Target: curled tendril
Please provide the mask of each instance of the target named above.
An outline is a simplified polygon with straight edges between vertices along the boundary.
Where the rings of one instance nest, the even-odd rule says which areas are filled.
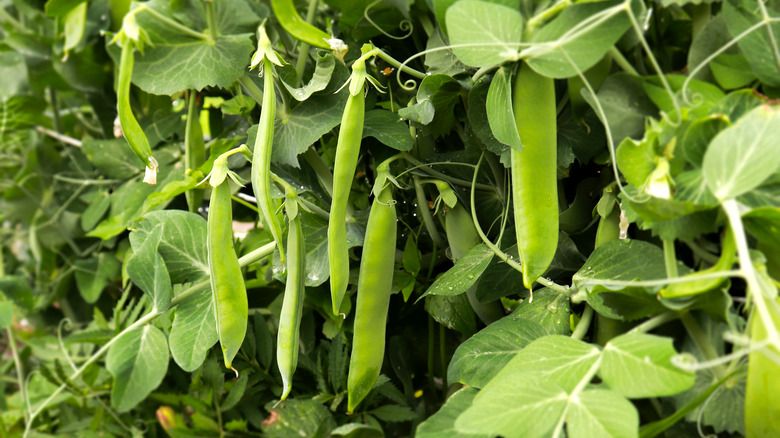
[[[414,27],[412,23],[408,20],[402,20],[399,24],[399,28],[406,33],[401,36],[395,36],[390,34],[384,30],[369,17],[368,13],[375,5],[379,4],[383,0],[377,0],[366,6],[363,16],[371,25],[381,33],[387,37],[396,40],[402,40],[408,38],[412,34]]]

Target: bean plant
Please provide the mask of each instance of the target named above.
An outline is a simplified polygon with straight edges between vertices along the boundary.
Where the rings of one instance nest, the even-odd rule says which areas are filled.
[[[768,0],[0,0],[0,436],[341,437],[778,437],[780,427],[780,1]]]

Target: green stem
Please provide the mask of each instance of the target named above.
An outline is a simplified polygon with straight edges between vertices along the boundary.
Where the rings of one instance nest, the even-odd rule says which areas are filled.
[[[719,260],[719,257],[707,251],[693,241],[691,240],[683,240],[683,243],[685,243],[695,255],[699,257],[703,260],[712,265],[716,264]]]
[[[425,226],[431,238],[438,247],[443,247],[447,245],[439,234],[429,208],[428,205],[419,176],[415,175],[413,177],[414,185],[419,212]]]
[[[647,333],[669,322],[679,318],[679,316],[677,312],[670,311],[665,313],[655,316],[649,319],[638,325],[626,333]]]
[[[448,389],[447,374],[447,368],[446,341],[445,343],[446,335],[446,328],[440,324],[439,327],[439,347],[440,363],[441,371],[442,387],[443,395],[442,400],[446,399]]]
[[[776,348],[780,350],[780,335],[767,306],[766,297],[751,259],[750,256],[740,212],[736,199],[728,199],[721,202],[722,207],[726,212],[734,237],[737,247],[738,259],[743,276],[747,283],[747,292],[765,328],[768,342]]]
[[[298,58],[296,64],[296,87],[299,87],[302,81],[310,46],[307,42],[301,42],[298,47]],[[309,2],[305,19],[307,23],[311,23],[314,19],[316,12],[318,0],[309,0]]]
[[[663,239],[663,249],[664,259],[667,277],[671,278],[675,278],[679,276],[676,257],[674,243],[674,239]]]
[[[427,359],[428,377],[428,381],[431,391],[431,395],[436,394],[436,390],[434,378],[434,362],[435,354],[434,350],[435,346],[435,323],[432,316],[428,315],[428,344]]]
[[[713,361],[718,359],[718,355],[711,343],[709,339],[693,316],[689,312],[685,312],[680,315],[680,320],[691,338],[694,342],[699,350],[707,361]],[[712,368],[714,374],[717,379],[721,379],[728,373],[723,364],[717,365]]]
[[[211,37],[205,33],[199,32],[187,27],[172,19],[154,10],[154,9],[143,4],[143,5],[131,12],[132,13],[148,12],[160,21],[173,28],[195,38],[206,41],[211,41]]]
[[[574,339],[582,340],[587,332],[590,326],[594,312],[593,308],[586,304],[584,311],[580,320],[574,331],[572,332],[571,337]]]
[[[43,134],[53,138],[61,142],[78,148],[82,147],[82,142],[76,139],[46,128],[41,126],[35,126],[35,130]]]
[[[534,16],[529,19],[526,26],[528,33],[532,32],[540,26],[549,20],[554,16],[564,9],[573,3],[569,0],[562,0],[555,4],[549,8]]]
[[[145,315],[127,327],[115,336],[104,345],[95,353],[67,379],[71,381],[77,378],[93,363],[109,350],[112,345],[124,334],[141,327],[155,319],[156,317],[166,313],[153,311]],[[239,266],[244,267],[255,261],[272,254],[275,247],[275,242],[271,242],[250,252],[239,259]],[[35,411],[30,414],[29,418],[26,422],[24,436],[25,437],[29,436],[34,419],[66,388],[66,384],[62,384],[45,400],[43,401]],[[193,285],[173,298],[170,305],[171,308],[175,307],[192,294],[210,285],[210,280],[206,279]]]
[[[219,34],[219,30],[217,25],[215,9],[213,1],[206,1],[206,13],[208,32],[210,42],[214,42]]]
[[[4,8],[0,7],[0,22],[6,22],[10,24],[13,28],[22,33],[26,33],[28,32],[24,25],[19,21],[8,13]]]
[[[54,130],[58,133],[62,132],[62,126],[58,103],[57,95],[55,89],[49,86],[48,91],[50,103],[52,107],[53,117]]]
[[[16,370],[19,390],[24,408],[24,415],[25,421],[29,423],[29,400],[25,383],[24,371],[22,363],[16,347],[16,340],[14,334],[13,327],[11,326],[6,329],[8,336],[8,345],[10,348]]]
[[[329,196],[333,197],[333,175],[325,162],[313,146],[304,151],[303,157],[315,172],[320,183]]]
[[[631,64],[614,45],[609,52],[614,62],[625,72],[631,75],[636,76],[640,76],[636,70]]]
[[[255,100],[257,104],[262,105],[264,96],[263,92],[252,79],[250,79],[246,73],[243,76],[239,78],[239,82],[244,88],[249,95]]]
[[[374,50],[376,55],[395,68],[399,69],[399,73],[406,73],[410,75],[419,79],[423,79],[429,75],[418,71],[407,66],[402,66],[402,64],[383,51],[375,48]]]
[[[473,186],[475,188],[482,191],[489,191],[494,192],[495,188],[489,185],[483,184],[479,184],[474,181],[467,181],[452,177],[435,170],[429,167],[429,164],[423,162],[417,159],[410,154],[406,153],[403,153],[403,158],[413,164],[420,169],[432,176],[458,186],[470,188]]]

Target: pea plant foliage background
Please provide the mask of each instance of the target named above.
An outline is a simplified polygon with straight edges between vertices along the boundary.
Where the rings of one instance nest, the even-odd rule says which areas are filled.
[[[0,0],[0,334],[0,437],[75,436],[563,437],[780,436],[780,159],[778,135],[780,128],[780,4],[775,0],[357,0],[149,0]]]

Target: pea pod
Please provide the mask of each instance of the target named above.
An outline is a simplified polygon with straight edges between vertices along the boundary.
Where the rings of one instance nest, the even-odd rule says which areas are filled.
[[[595,247],[597,248],[605,243],[619,238],[620,232],[620,209],[616,203],[615,207],[612,210],[606,217],[600,217],[595,239]]]
[[[476,231],[471,215],[460,203],[456,203],[454,207],[449,209],[444,216],[444,223],[453,261],[456,261],[463,257],[472,247],[482,242]],[[476,283],[466,291],[467,298],[477,316],[486,324],[490,324],[505,316],[501,305],[499,301],[485,302],[481,302],[477,299],[476,294],[478,283]]]
[[[684,277],[690,281],[682,283],[674,283],[665,288],[660,291],[660,296],[664,298],[675,298],[696,295],[713,289],[724,282],[726,278],[717,278],[695,279],[697,277],[730,269],[736,261],[736,246],[733,234],[730,227],[726,227],[726,231],[723,238],[722,248],[720,256],[717,262],[709,268],[695,272]]]
[[[365,100],[363,87],[365,71],[365,63],[361,58],[352,65],[353,73],[350,80],[349,95],[343,114],[337,143],[336,154],[334,162],[333,193],[328,228],[328,249],[331,293],[333,309],[333,314],[337,315],[348,286],[349,272],[349,261],[346,231],[346,214],[349,195],[357,164],[362,137],[365,112]],[[355,81],[360,82],[358,86],[352,86]],[[361,71],[363,76],[361,81]]]
[[[389,183],[374,199],[369,216],[360,268],[355,315],[354,332],[347,384],[348,400],[348,411],[352,412],[369,393],[378,378],[384,358],[386,324],[393,277],[397,226],[396,210]]]
[[[281,65],[280,60],[271,47],[271,43],[263,27],[261,27],[257,52],[251,65],[261,62],[263,66],[264,88],[263,103],[253,153],[251,176],[252,187],[265,223],[269,228],[279,250],[281,262],[285,264],[285,252],[282,243],[282,235],[281,226],[271,194],[271,176],[270,169],[276,106],[276,99],[273,76],[273,64]]]
[[[232,368],[232,361],[242,344],[246,333],[248,314],[248,301],[243,278],[233,242],[231,193],[228,179],[223,177],[221,181],[214,181],[217,185],[212,189],[208,213],[208,231],[207,238],[208,260],[213,304],[215,311],[217,330],[225,364],[227,368]]]
[[[287,241],[288,255],[286,263],[287,276],[277,338],[277,363],[282,377],[283,385],[281,400],[287,399],[292,387],[292,378],[296,368],[298,355],[300,327],[305,290],[305,243],[300,218],[297,213],[297,194],[293,188],[281,179],[274,178],[284,186],[286,194],[285,202],[289,225]]]
[[[282,27],[291,35],[295,38],[316,47],[327,49],[340,50],[345,50],[346,46],[342,47],[333,47],[337,43],[344,44],[339,40],[334,40],[338,42],[333,44],[331,36],[309,23],[301,17],[295,8],[293,0],[271,0],[271,5],[274,15]]]
[[[185,161],[188,170],[194,170],[200,167],[205,160],[205,146],[199,116],[199,112],[197,104],[197,96],[195,90],[191,90],[188,95],[188,107],[187,120],[185,130]],[[185,192],[186,201],[191,212],[196,212],[203,199],[203,190],[199,189],[193,189]]]
[[[554,81],[535,72],[523,62],[515,79],[513,94],[513,110],[523,150],[511,149],[511,173],[513,189],[513,208],[518,249],[522,265],[523,281],[526,288],[531,289],[532,285],[547,269],[553,260],[557,247],[559,227],[559,219],[557,203],[556,120],[556,106]]]
[[[117,104],[118,116],[123,134],[134,153],[146,166],[144,182],[151,184],[156,184],[158,165],[157,161],[153,158],[151,149],[148,139],[133,114],[130,102],[130,90],[134,61],[133,53],[135,48],[133,40],[123,34],[121,38],[122,45],[117,85]]]

